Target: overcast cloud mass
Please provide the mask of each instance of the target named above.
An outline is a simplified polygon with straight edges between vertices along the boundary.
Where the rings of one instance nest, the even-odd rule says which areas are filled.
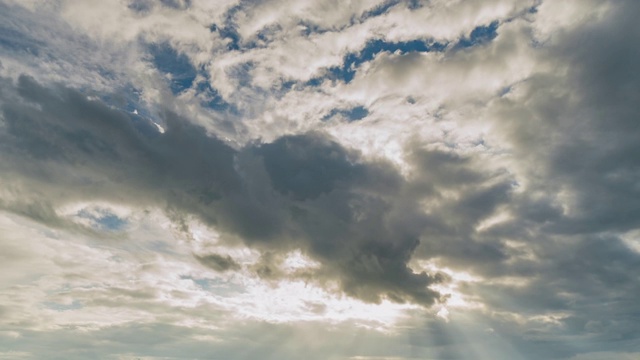
[[[294,359],[395,360],[403,359],[602,360],[640,359],[640,45],[640,2],[633,0],[300,0],[0,0],[0,359]]]

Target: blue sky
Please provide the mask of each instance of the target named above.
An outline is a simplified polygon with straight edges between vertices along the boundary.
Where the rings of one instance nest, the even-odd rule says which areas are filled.
[[[347,1],[59,0],[0,0],[0,359],[245,359],[392,360],[409,359],[600,360],[639,359],[640,225],[638,98],[640,93],[638,3],[630,0]]]

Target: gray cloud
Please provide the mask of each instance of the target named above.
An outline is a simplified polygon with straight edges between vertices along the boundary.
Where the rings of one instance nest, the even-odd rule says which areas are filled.
[[[246,242],[260,248],[283,249],[299,248],[323,263],[326,276],[336,277],[348,294],[369,301],[377,302],[384,296],[396,301],[413,301],[430,306],[439,295],[427,287],[443,278],[414,272],[406,265],[418,243],[423,226],[418,205],[404,194],[404,181],[389,164],[363,161],[320,133],[284,137],[272,143],[237,150],[172,114],[165,114],[166,133],[151,134],[149,120],[128,115],[62,86],[47,88],[27,77],[21,77],[14,86],[10,80],[4,80],[3,90],[9,100],[2,105],[4,124],[2,149],[5,173],[19,183],[33,182],[37,193],[18,193],[19,201],[30,203],[21,213],[42,221],[44,208],[50,224],[55,224],[55,207],[76,200],[108,200],[138,205],[155,205],[195,215],[224,232],[240,235]],[[198,260],[220,270],[232,269],[234,263],[205,255]],[[7,204],[6,208],[15,209],[16,205]]]
[[[631,14],[639,10],[636,2],[616,2],[602,20],[590,22],[579,28],[557,34],[552,46],[542,50],[546,59],[566,68],[566,77],[553,73],[535,75],[519,86],[517,100],[507,97],[497,100],[489,108],[496,117],[501,138],[513,146],[514,170],[511,176],[517,190],[521,182],[526,183],[526,192],[503,191],[484,198],[482,209],[490,209],[502,203],[513,217],[481,232],[465,230],[469,240],[465,244],[488,245],[495,251],[495,258],[482,260],[478,250],[467,253],[445,253],[427,239],[423,245],[433,254],[441,253],[460,268],[469,267],[493,280],[494,284],[473,285],[465,289],[469,294],[479,295],[489,306],[520,315],[546,314],[560,320],[558,326],[529,324],[521,327],[530,331],[522,333],[513,341],[532,353],[543,349],[528,342],[532,339],[548,345],[548,351],[538,356],[542,358],[570,357],[574,350],[568,343],[581,341],[590,343],[582,351],[613,351],[637,342],[636,312],[632,304],[639,291],[636,270],[640,263],[640,254],[621,238],[629,231],[638,229],[639,191],[637,184],[639,137],[637,102],[640,98],[640,82],[638,76],[638,48],[629,44],[640,41],[640,34]],[[554,340],[554,336],[564,336],[563,340]],[[500,283],[499,278],[512,280]]]
[[[201,255],[195,255],[195,258],[202,264],[214,270],[222,272],[238,270],[242,267],[229,255],[225,256],[219,254],[211,253],[213,254]]]

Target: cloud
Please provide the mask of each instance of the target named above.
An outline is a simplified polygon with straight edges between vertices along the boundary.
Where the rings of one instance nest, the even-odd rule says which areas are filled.
[[[439,296],[427,286],[441,280],[425,273],[416,274],[406,265],[418,243],[420,225],[406,220],[400,211],[419,211],[409,199],[394,200],[389,195],[402,192],[403,180],[389,164],[363,162],[336,143],[319,133],[280,138],[277,142],[237,150],[198,128],[170,114],[164,119],[168,126],[163,134],[156,133],[149,120],[134,118],[64,87],[46,88],[27,77],[21,77],[14,86],[8,79],[5,89],[16,101],[2,104],[6,131],[2,134],[6,157],[6,172],[18,183],[33,183],[39,189],[37,195],[16,194],[20,202],[36,201],[47,207],[29,207],[21,213],[43,221],[41,209],[46,209],[50,225],[56,222],[55,208],[74,200],[106,200],[138,206],[159,206],[194,215],[223,232],[239,235],[248,244],[301,249],[320,261],[350,295],[377,302],[385,295],[397,301],[411,300],[430,306]],[[220,270],[234,267],[232,262],[206,255],[199,260]],[[22,156],[31,157],[29,164],[20,163]],[[377,195],[381,191],[387,192],[386,196]]]
[[[2,2],[0,37],[0,200],[4,264],[11,269],[0,277],[9,290],[0,301],[6,344],[19,339],[15,354],[31,351],[21,329],[52,343],[58,338],[72,339],[80,328],[111,339],[113,346],[91,353],[67,353],[65,358],[118,354],[122,356],[175,356],[193,344],[193,357],[209,357],[205,343],[234,359],[265,353],[293,359],[307,341],[321,358],[410,358],[581,359],[633,356],[637,340],[638,250],[638,96],[638,5],[632,1],[492,1],[446,1],[263,2],[137,1],[106,3],[63,1],[47,6],[42,2]],[[336,326],[328,336],[343,347],[330,349],[316,342],[326,324]],[[237,343],[247,334],[264,335],[253,350]],[[287,335],[301,342],[288,347],[276,342]],[[366,322],[361,314],[374,312],[379,317]],[[117,329],[140,338],[114,336]],[[162,350],[140,351],[140,344]],[[119,316],[103,316],[117,308]]]
[[[232,259],[229,255],[225,256],[220,255],[215,253],[201,256],[196,254],[195,258],[202,264],[214,270],[222,272],[236,270],[240,270],[240,265]]]

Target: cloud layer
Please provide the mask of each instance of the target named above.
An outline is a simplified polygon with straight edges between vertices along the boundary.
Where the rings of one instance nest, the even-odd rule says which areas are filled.
[[[0,358],[35,358],[151,358],[299,358],[303,353],[318,359],[616,359],[637,357],[640,253],[640,152],[637,102],[640,96],[638,5],[632,1],[366,1],[336,2],[72,1],[31,1],[0,1],[0,125],[0,240],[2,265],[0,311]]]

